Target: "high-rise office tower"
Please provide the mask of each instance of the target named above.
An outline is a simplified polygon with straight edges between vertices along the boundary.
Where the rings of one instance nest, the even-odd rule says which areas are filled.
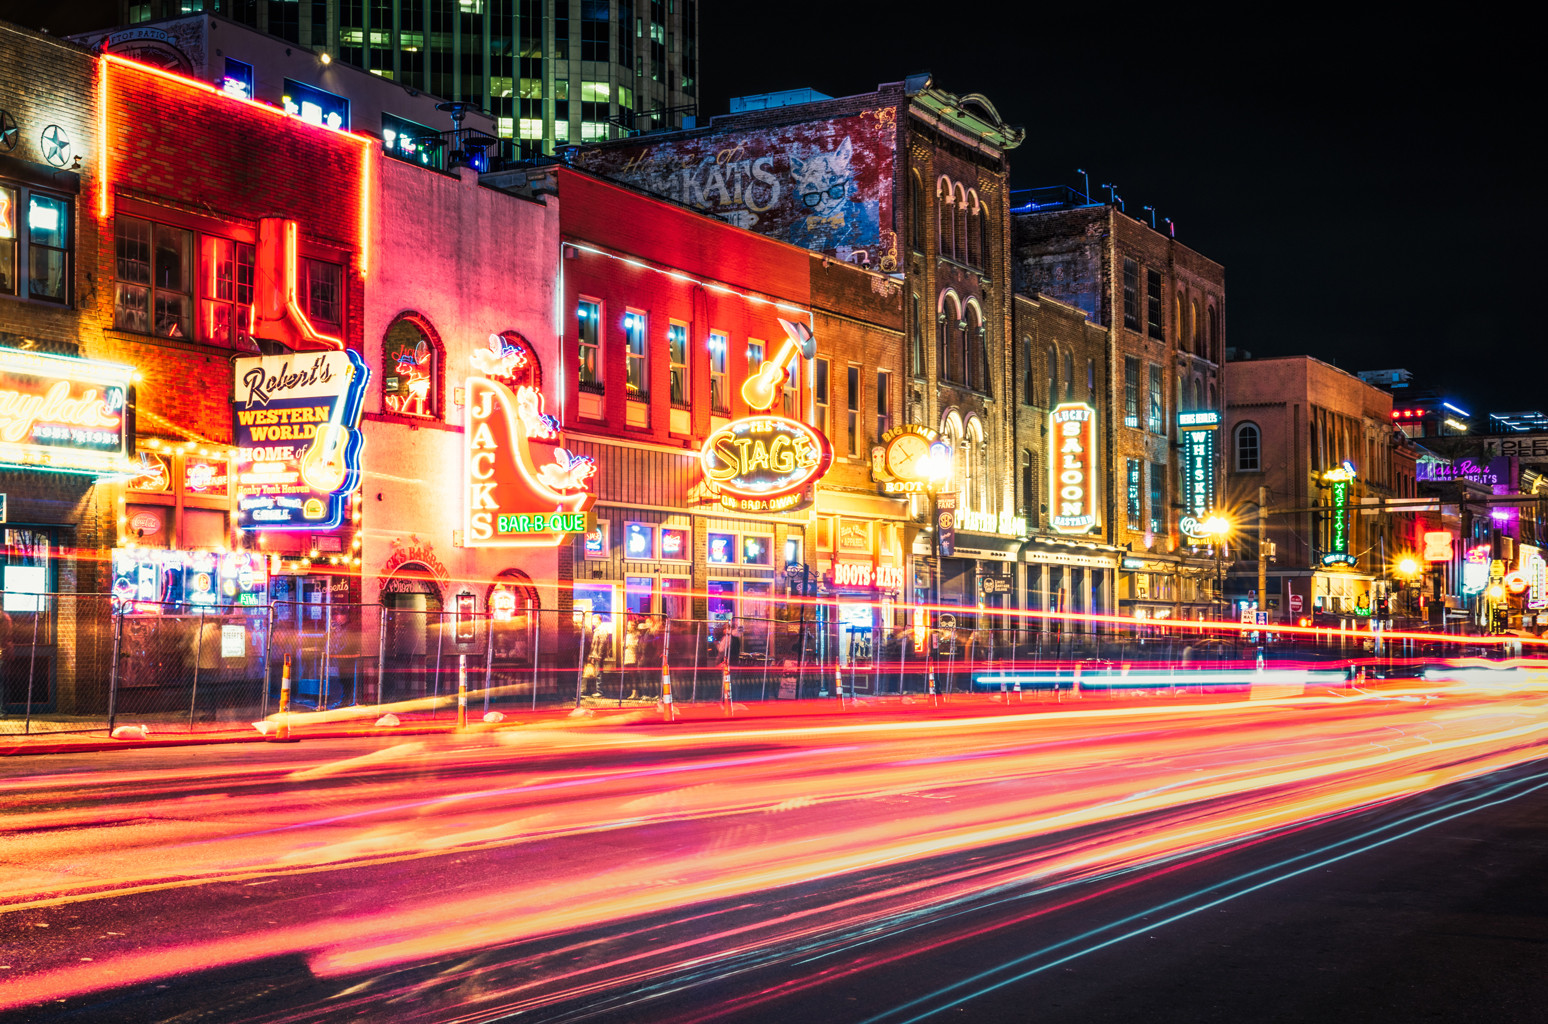
[[[698,0],[120,0],[120,22],[131,25],[202,12],[223,16],[428,93],[474,105],[494,116],[508,156],[524,157],[553,151],[555,147],[682,125],[683,118],[697,113]]]

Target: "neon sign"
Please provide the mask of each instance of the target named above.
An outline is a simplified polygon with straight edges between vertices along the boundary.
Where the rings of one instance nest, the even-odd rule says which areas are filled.
[[[544,412],[541,370],[528,342],[518,336],[490,335],[488,349],[476,351],[471,361],[485,376],[469,376],[466,381],[465,450],[465,543],[471,547],[554,546],[566,537],[589,533],[596,526],[587,511],[593,502],[589,481],[596,469],[593,458],[574,455],[562,446],[558,419]]]
[[[131,367],[49,354],[0,349],[0,465],[92,474],[139,474],[139,465],[127,455],[128,441],[124,414],[127,392],[134,372]]]
[[[1453,558],[1453,535],[1448,531],[1424,531],[1423,536],[1423,559],[1427,562],[1450,562]]]
[[[1061,533],[1085,533],[1098,525],[1093,471],[1096,447],[1095,438],[1095,414],[1092,407],[1084,403],[1063,403],[1050,412],[1050,475],[1051,491],[1056,497],[1055,512],[1049,519],[1053,529]]]
[[[435,356],[428,343],[422,339],[411,349],[404,344],[392,357],[395,375],[387,379],[384,400],[389,411],[403,415],[430,416],[427,406],[430,394],[432,362]]]
[[[1323,478],[1330,488],[1330,506],[1327,549],[1320,559],[1324,566],[1339,565],[1352,566],[1356,564],[1356,558],[1349,553],[1348,518],[1348,490],[1350,482],[1355,479],[1354,467],[1346,461],[1341,468],[1324,473]]]
[[[892,495],[926,493],[932,480],[940,478],[942,470],[949,464],[950,449],[942,445],[943,451],[935,449],[940,435],[932,428],[907,423],[887,431],[882,437],[880,446],[873,450],[872,478],[880,484],[882,493]]]
[[[789,367],[799,354],[810,360],[815,354],[815,338],[807,325],[776,318],[788,336],[774,357],[762,363],[744,382],[740,393],[752,410],[763,410],[769,408],[781,394]]]
[[[239,530],[328,530],[341,525],[348,497],[359,481],[362,438],[358,428],[369,372],[360,356],[351,350],[321,353],[293,354],[235,359],[235,393],[233,437],[237,452],[234,464]]]
[[[1179,414],[1178,419],[1182,445],[1184,514],[1179,524],[1183,533],[1191,539],[1202,540],[1210,536],[1201,526],[1216,503],[1216,440],[1220,414],[1215,411],[1198,411]]]
[[[725,508],[745,512],[773,512],[790,511],[805,507],[811,503],[804,495],[805,488],[826,474],[834,454],[825,436],[806,424],[779,416],[761,415],[733,421],[710,434],[701,451],[701,461],[707,485]]]
[[[1540,610],[1548,606],[1548,564],[1535,546],[1522,544],[1520,548],[1521,554],[1520,564],[1527,583],[1526,608]]]

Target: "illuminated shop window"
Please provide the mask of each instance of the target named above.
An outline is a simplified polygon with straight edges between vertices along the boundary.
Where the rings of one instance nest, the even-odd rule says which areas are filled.
[[[721,565],[727,565],[736,564],[737,538],[736,534],[711,532],[707,536],[707,560],[710,564]]]
[[[581,138],[582,142],[589,141],[606,140],[609,136],[609,125],[604,122],[582,121],[581,126]]]
[[[1129,458],[1126,462],[1127,473],[1126,510],[1126,524],[1128,529],[1138,531],[1141,525],[1142,477],[1141,461]]]
[[[728,337],[724,333],[713,332],[708,336],[707,348],[709,360],[711,400],[711,411],[724,413],[730,411],[727,366]]]
[[[309,258],[300,260],[300,275],[299,290],[304,311],[314,324],[337,329],[342,325],[342,267],[337,264]]]
[[[121,216],[115,219],[115,327],[122,330],[171,338],[191,337],[192,289],[192,232],[135,218]]]
[[[349,101],[332,93],[286,77],[283,81],[283,104],[286,112],[307,122],[340,130],[348,130],[350,126]]]
[[[625,600],[626,610],[629,615],[651,615],[655,610],[655,602],[656,578],[651,576],[625,576]],[[629,645],[633,637],[625,638],[625,644]]]
[[[570,138],[570,126],[567,118],[559,119],[556,114],[556,119],[554,125],[554,138],[556,142],[567,143]]]
[[[626,524],[625,541],[625,557],[629,559],[648,560],[656,558],[656,536],[655,527],[650,524],[631,522]]]
[[[735,614],[737,586],[736,581],[711,580],[706,583],[707,595],[707,616],[710,620],[723,622],[731,620]]]
[[[383,406],[385,411],[415,417],[435,418],[439,416],[441,354],[435,339],[422,323],[406,315],[392,324],[384,336],[382,376]]]
[[[660,538],[661,558],[665,560],[689,560],[691,545],[691,533],[685,528],[662,527],[659,532]]]
[[[219,84],[226,93],[242,99],[249,99],[253,98],[254,77],[252,64],[226,57],[224,74]]]
[[[801,537],[786,537],[784,548],[784,562],[787,566],[803,564],[803,542]]]
[[[431,128],[408,119],[383,112],[381,137],[384,152],[391,157],[438,169],[442,168],[442,149],[439,134]]]
[[[539,140],[543,138],[543,120],[539,118],[520,118],[519,123],[519,138],[526,140]]]
[[[826,358],[817,358],[813,368],[813,383],[814,427],[826,437],[829,431],[830,386],[830,361]]]
[[[781,410],[783,415],[788,418],[795,419],[799,417],[799,375],[801,364],[801,360],[792,360],[787,367],[782,386],[781,397]]]
[[[661,612],[666,619],[687,619],[691,612],[691,580],[687,577],[670,577],[664,576],[659,579],[661,595]]]
[[[669,325],[667,335],[670,370],[670,396],[673,406],[687,409],[689,402],[689,390],[690,386],[687,362],[687,329],[685,325],[674,322]]]
[[[773,554],[773,538],[765,535],[749,535],[742,538],[742,564],[758,566],[772,566]]]
[[[214,236],[202,236],[201,241],[201,257],[200,280],[208,283],[208,290],[201,302],[199,339],[205,343],[232,348],[250,348],[250,320],[254,286],[254,249],[252,245]]]
[[[578,352],[577,379],[580,390],[600,394],[605,390],[599,371],[600,364],[600,304],[589,301],[580,301],[577,307],[577,336]]]
[[[611,553],[610,542],[610,523],[605,520],[599,520],[594,528],[585,534],[583,540],[583,554],[586,559],[604,559],[609,558]]]
[[[626,386],[629,398],[643,401],[648,399],[648,375],[647,318],[645,314],[637,311],[628,311],[623,319],[626,342]]]

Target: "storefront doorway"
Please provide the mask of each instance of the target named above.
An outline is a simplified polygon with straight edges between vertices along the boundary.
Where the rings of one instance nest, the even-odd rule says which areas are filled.
[[[387,702],[421,698],[440,691],[439,669],[446,642],[441,625],[444,602],[440,587],[427,566],[413,562],[401,565],[381,587],[382,621],[382,700]]]

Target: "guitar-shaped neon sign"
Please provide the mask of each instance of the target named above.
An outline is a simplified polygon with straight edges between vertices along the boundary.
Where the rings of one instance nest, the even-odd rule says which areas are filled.
[[[327,423],[320,427],[300,461],[300,475],[307,485],[316,491],[325,494],[332,494],[342,487],[350,468],[345,454],[355,431],[342,425],[346,407],[347,385],[337,400]],[[351,375],[355,372],[351,366]]]
[[[742,385],[741,394],[752,410],[763,410],[771,407],[781,393],[788,368],[799,354],[809,360],[815,356],[815,341],[811,330],[804,323],[794,323],[777,318],[787,337],[775,356],[761,364],[756,372],[749,376]]]

